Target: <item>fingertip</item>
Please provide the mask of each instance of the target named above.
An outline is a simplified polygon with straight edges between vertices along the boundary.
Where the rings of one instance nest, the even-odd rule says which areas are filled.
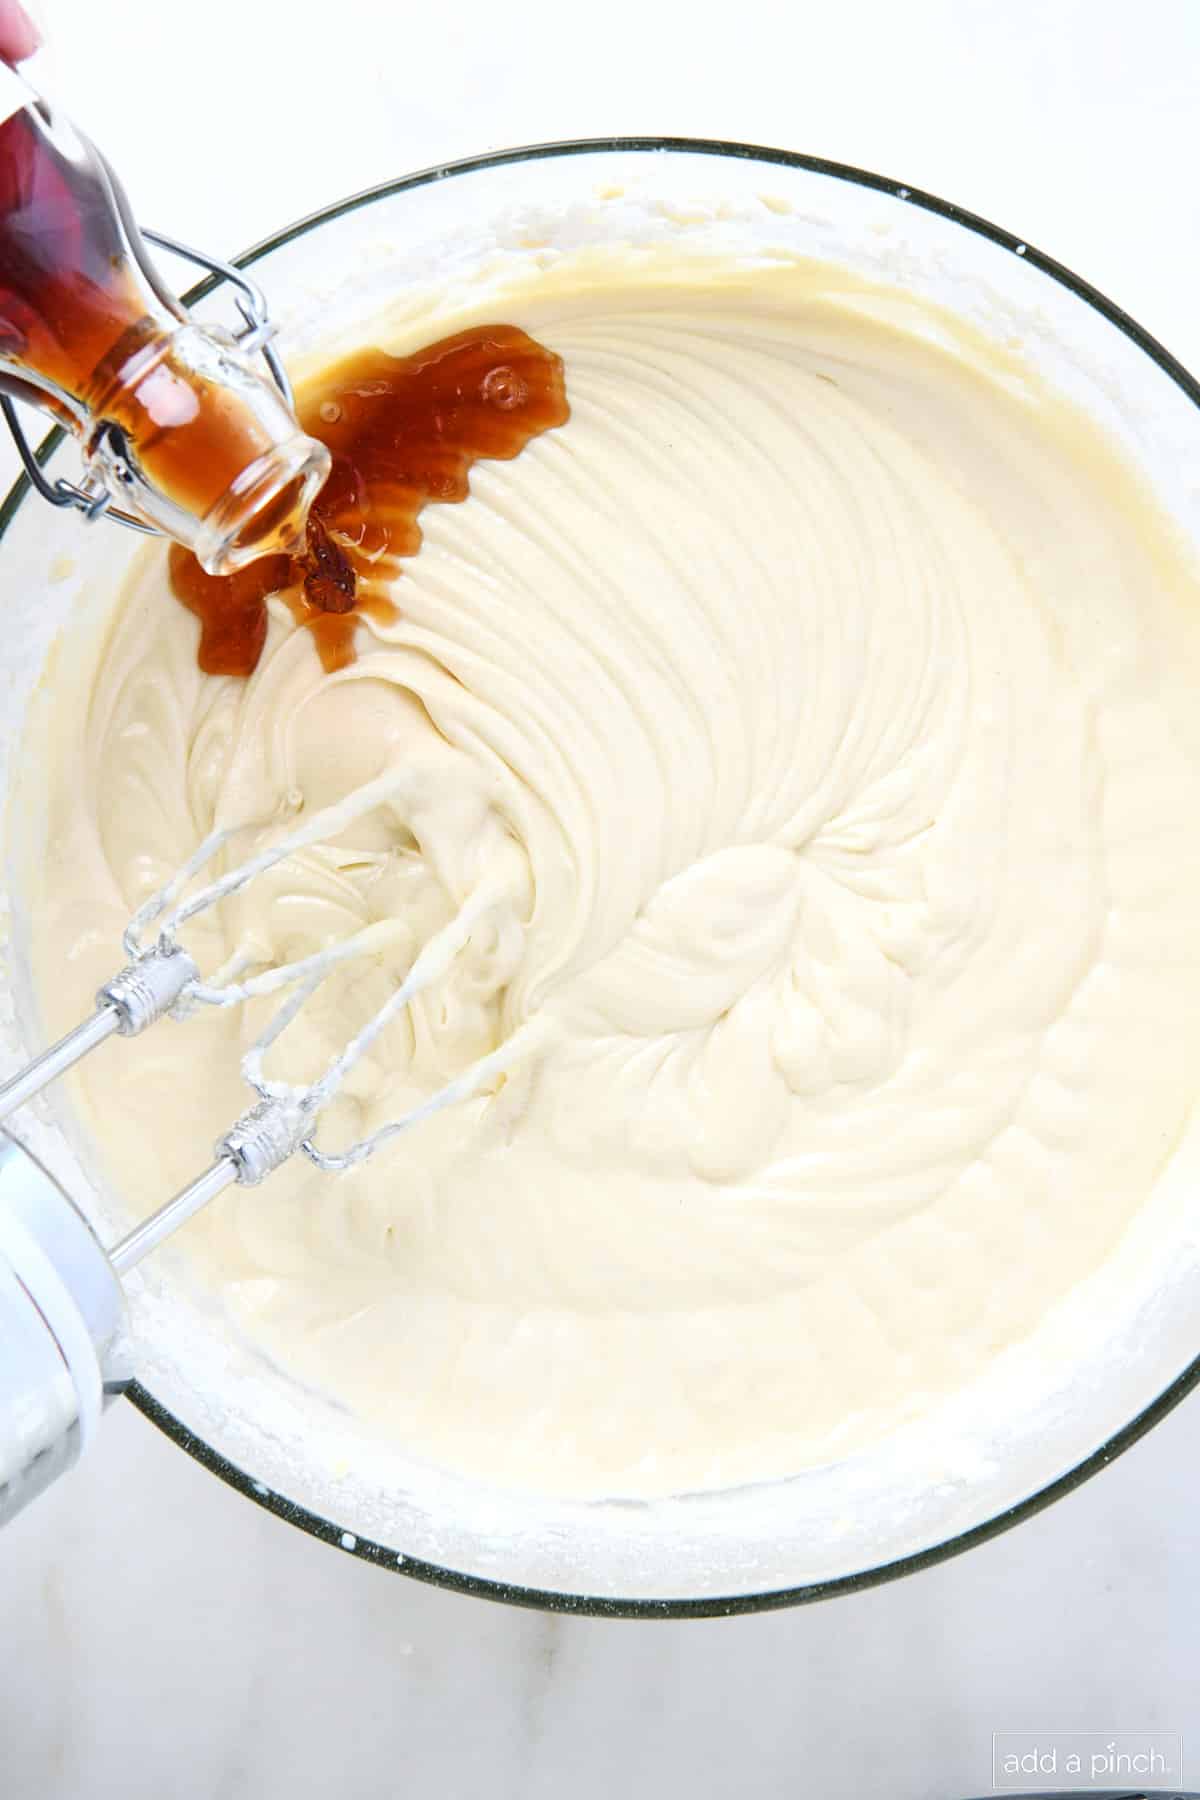
[[[18,0],[0,0],[0,57],[11,63],[20,63],[30,56],[41,46],[42,38],[40,30]]]

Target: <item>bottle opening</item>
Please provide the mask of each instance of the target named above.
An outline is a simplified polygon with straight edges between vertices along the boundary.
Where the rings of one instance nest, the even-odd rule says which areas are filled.
[[[324,445],[300,432],[251,462],[201,523],[193,548],[198,561],[209,575],[226,576],[265,555],[294,553],[303,547],[308,511],[329,473],[332,458]]]

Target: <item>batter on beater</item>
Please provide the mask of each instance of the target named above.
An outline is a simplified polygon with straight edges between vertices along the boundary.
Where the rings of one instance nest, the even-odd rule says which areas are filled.
[[[317,1133],[329,1148],[361,1138],[510,1040],[522,1048],[505,1075],[340,1177],[295,1159],[260,1190],[232,1190],[187,1229],[193,1268],[279,1363],[427,1459],[501,1483],[578,1494],[656,1494],[767,1479],[847,1454],[962,1389],[1106,1259],[1153,1190],[1194,1107],[1200,1036],[1200,854],[1190,829],[1200,801],[1199,639],[1194,567],[1128,466],[1022,364],[947,319],[815,264],[747,270],[661,256],[570,259],[507,294],[502,316],[563,366],[566,406],[509,459],[474,462],[468,499],[422,511],[423,542],[388,578],[387,605],[356,613],[326,657],[293,589],[254,598],[266,625],[247,674],[200,670],[200,619],[172,596],[163,551],[145,551],[98,647],[60,653],[36,952],[48,1034],[71,1025],[105,976],[127,917],[216,826],[259,822],[238,853],[394,769],[388,800],[198,920],[187,944],[205,971],[302,957],[379,919],[399,922],[385,951],[331,974],[272,1051],[269,1066],[297,1081],[321,1070],[471,895],[492,895],[464,950],[358,1065]],[[156,1031],[80,1072],[78,1105],[133,1214],[190,1176],[247,1100],[237,1058],[271,1012],[266,1001]],[[447,310],[435,335],[398,315],[373,340],[398,356],[500,317],[492,296],[485,314]]]

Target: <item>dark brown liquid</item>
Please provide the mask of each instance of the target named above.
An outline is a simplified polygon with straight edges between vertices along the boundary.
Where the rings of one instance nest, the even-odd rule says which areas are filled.
[[[266,633],[266,596],[284,591],[295,618],[313,632],[324,668],[330,672],[353,660],[359,615],[388,621],[397,615],[387,590],[400,570],[401,559],[415,556],[423,539],[418,517],[427,502],[458,502],[468,497],[470,468],[480,458],[510,460],[535,436],[565,423],[569,415],[561,359],[514,326],[498,325],[467,330],[403,358],[371,348],[338,364],[304,395],[299,410],[303,428],[329,446],[333,470],[311,511],[306,552],[300,557],[268,557],[227,578],[208,577],[188,552],[172,547],[169,575],[177,598],[202,620],[198,663],[206,673],[246,676],[257,666]]]
[[[130,282],[122,226],[103,181],[84,159],[75,160],[71,136],[57,137],[38,111],[28,108],[13,115],[0,128],[0,352],[15,357],[72,395],[81,396],[122,338],[141,321],[146,311]]]
[[[20,370],[0,369],[0,388],[49,404],[70,428],[81,431],[78,408],[118,428],[150,481],[195,517],[203,518],[250,463],[270,446],[249,405],[179,363],[170,339],[179,322],[130,255],[130,240],[113,185],[92,152],[65,121],[32,104],[0,124],[0,352],[56,388],[77,407],[55,402],[38,383],[22,382]]]

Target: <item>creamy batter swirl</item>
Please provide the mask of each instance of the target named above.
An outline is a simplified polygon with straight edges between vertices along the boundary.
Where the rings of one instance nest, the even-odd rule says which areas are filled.
[[[37,945],[49,1022],[63,1025],[109,967],[120,924],[213,825],[255,822],[238,853],[393,767],[395,794],[337,841],[283,863],[189,940],[203,965],[292,959],[379,918],[403,922],[386,954],[327,983],[277,1048],[275,1068],[314,1075],[481,884],[499,896],[448,975],[382,1040],[320,1127],[328,1146],[363,1136],[532,1023],[508,1077],[342,1178],[291,1165],[262,1189],[226,1195],[191,1230],[195,1268],[279,1362],[428,1458],[503,1482],[571,1493],[654,1493],[762,1479],[843,1454],[959,1389],[1105,1259],[1152,1190],[1194,1106],[1200,1045],[1198,640],[1194,573],[1130,469],[1017,360],[822,268],[576,271],[568,264],[506,300],[505,315],[564,357],[572,419],[505,464],[477,464],[466,503],[424,513],[425,546],[395,587],[396,623],[364,626],[354,666],[329,676],[279,600],[260,667],[246,683],[198,674],[195,621],[167,596],[161,553],[149,550],[116,607],[103,655],[71,672],[47,778],[53,828]],[[253,1008],[169,1027],[86,1067],[79,1094],[102,1154],[138,1209],[190,1174],[245,1102],[236,1059],[266,1015]]]

